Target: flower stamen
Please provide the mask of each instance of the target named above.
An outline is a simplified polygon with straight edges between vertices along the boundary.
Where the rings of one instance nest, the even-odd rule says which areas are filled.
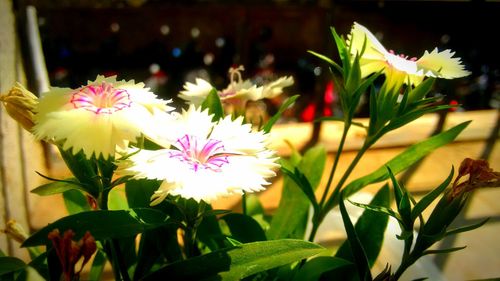
[[[184,135],[183,137],[178,139],[174,145],[180,150],[171,150],[168,155],[172,158],[175,158],[191,166],[191,168],[195,171],[202,169],[207,169],[218,172],[223,165],[229,163],[228,156],[232,154],[226,152],[222,141],[211,139],[205,140],[201,140],[195,136],[189,135]]]
[[[73,105],[75,109],[83,108],[96,114],[111,114],[131,106],[131,101],[129,93],[124,89],[117,89],[112,86],[112,84],[103,82],[101,85],[91,85],[80,88],[73,93],[70,101]]]

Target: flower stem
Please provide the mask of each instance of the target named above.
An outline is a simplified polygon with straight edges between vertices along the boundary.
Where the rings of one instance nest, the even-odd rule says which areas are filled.
[[[322,208],[323,207],[334,177],[335,172],[340,158],[340,156],[343,150],[344,145],[351,123],[349,122],[345,122],[344,124],[344,128],[336,155],[334,161],[325,189],[319,204],[320,208]]]

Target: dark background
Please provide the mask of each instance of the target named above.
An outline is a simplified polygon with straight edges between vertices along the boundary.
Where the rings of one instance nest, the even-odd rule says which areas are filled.
[[[228,82],[227,69],[233,65],[243,64],[246,69],[242,76],[259,82],[285,75],[292,75],[296,82],[294,86],[286,89],[285,95],[301,94],[293,120],[309,121],[316,107],[325,107],[316,114],[339,114],[335,109],[335,96],[328,92],[329,72],[327,65],[306,52],[310,50],[336,57],[335,46],[328,27],[333,26],[339,34],[347,35],[354,21],[364,25],[380,38],[385,47],[410,56],[420,57],[426,50],[451,48],[473,74],[465,78],[437,81],[433,94],[446,95],[446,102],[460,103],[459,111],[499,108],[499,71],[498,32],[500,9],[500,2],[476,1],[206,1],[158,1],[148,0],[110,1],[17,1],[19,11],[28,4],[37,7],[42,43],[52,86],[78,87],[95,78],[97,74],[118,75],[118,79],[132,79],[148,84],[156,94],[183,104],[176,97],[185,81],[192,81],[197,76],[205,77],[221,90]],[[269,112],[276,109],[272,102],[266,100]],[[366,111],[361,105],[358,116],[366,116]]]

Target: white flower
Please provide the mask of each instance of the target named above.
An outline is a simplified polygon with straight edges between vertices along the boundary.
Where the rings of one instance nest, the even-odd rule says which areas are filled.
[[[449,79],[457,78],[466,76],[471,73],[465,70],[460,58],[453,58],[454,52],[448,49],[441,52],[436,48],[432,52],[425,51],[422,57],[418,59],[415,57],[410,58],[404,55],[395,53],[391,50],[387,51],[384,47],[367,28],[355,22],[349,35],[347,43],[352,55],[360,54],[366,41],[366,46],[360,60],[362,78],[371,74],[382,70],[393,85],[403,83],[407,83],[409,78],[410,84],[416,85],[420,83],[424,77],[433,77]]]
[[[292,76],[285,76],[264,85],[258,86],[249,80],[243,80],[241,74],[244,69],[242,65],[238,67],[229,69],[230,81],[229,85],[223,90],[218,92],[221,101],[227,104],[233,105],[238,110],[243,109],[247,101],[255,101],[266,98],[273,98],[283,93],[283,88],[293,85],[294,81]],[[214,87],[210,83],[205,80],[198,78],[195,84],[188,82],[184,85],[184,90],[180,92],[179,97],[197,106],[202,103]]]
[[[233,120],[228,116],[216,122],[212,122],[212,117],[207,110],[203,111],[192,104],[188,110],[184,110],[171,125],[172,138],[176,139],[172,143],[172,147],[154,151],[142,150],[123,161],[118,162],[118,173],[124,175],[131,175],[135,178],[143,178],[163,180],[162,184],[152,197],[152,205],[158,204],[166,198],[168,194],[181,196],[185,198],[192,198],[198,201],[202,200],[208,203],[218,197],[245,192],[253,192],[263,190],[266,185],[270,184],[267,179],[276,175],[274,171],[278,166],[274,153],[266,148],[267,136],[261,132],[253,132],[249,124],[243,124],[243,117]],[[166,140],[158,143],[170,142],[173,140]]]
[[[132,81],[117,81],[115,77],[98,76],[96,80],[74,90],[66,88],[53,88],[48,92],[42,95],[36,108],[35,121],[33,132],[38,139],[52,140],[56,142],[63,142],[62,148],[66,150],[71,148],[74,154],[82,150],[89,159],[93,154],[98,158],[101,154],[105,159],[115,154],[117,148],[125,149],[130,141],[134,141],[142,134],[147,134],[156,131],[155,125],[152,121],[155,114],[164,114],[173,109],[167,105],[170,101],[162,100],[145,88],[143,83],[136,84]]]

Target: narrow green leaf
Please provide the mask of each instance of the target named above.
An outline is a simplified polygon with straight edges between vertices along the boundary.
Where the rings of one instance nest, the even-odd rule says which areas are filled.
[[[432,254],[440,254],[449,253],[461,250],[466,248],[466,246],[461,246],[463,247],[455,247],[446,249],[434,250],[427,250],[422,253],[422,256]]]
[[[68,190],[63,193],[63,197],[66,208],[69,214],[74,214],[86,211],[90,211],[91,209],[87,197],[81,191],[73,189],[69,189],[71,190]]]
[[[350,99],[349,101],[350,105],[351,108],[357,106],[358,101],[352,100],[352,96],[356,91],[360,85],[361,83],[361,79],[360,58],[360,54],[356,54],[353,61],[345,83],[345,87]]]
[[[67,179],[59,181],[51,182],[37,187],[29,192],[34,193],[40,196],[45,196],[57,194],[65,192],[65,191],[74,189],[79,190],[83,192],[87,191],[79,185],[82,185],[76,181],[76,178],[69,178],[71,179]]]
[[[347,235],[347,239],[351,250],[352,255],[358,270],[359,279],[362,281],[368,280],[372,280],[369,263],[365,252],[361,243],[354,227],[350,219],[345,206],[344,201],[344,197],[342,193],[341,194],[339,204],[339,206],[342,218]]]
[[[350,196],[364,187],[369,184],[380,182],[387,179],[389,175],[385,166],[389,166],[395,175],[406,169],[413,164],[436,149],[451,142],[469,125],[471,121],[467,121],[441,133],[409,147],[404,151],[389,161],[384,166],[369,174],[353,181],[344,188],[344,193],[346,197]]]
[[[306,151],[298,168],[308,180],[311,186],[313,191],[317,188],[322,178],[323,173],[326,162],[327,154],[325,147],[322,145],[316,145]]]
[[[350,70],[350,54],[348,49],[347,48],[346,43],[337,33],[335,29],[336,28],[331,27],[330,29],[336,45],[338,50],[339,55],[342,62],[342,67],[344,71],[343,74],[344,77]]]
[[[338,71],[341,73],[343,72],[341,67],[334,61],[326,56],[315,52],[310,50],[307,51],[307,52],[330,64],[331,65]]]
[[[355,230],[366,254],[370,267],[373,266],[381,250],[384,239],[384,235],[388,222],[388,216],[384,213],[376,212],[366,209],[356,222],[355,226]],[[381,207],[389,209],[390,205],[390,191],[388,186],[384,185],[375,195],[368,205]],[[344,242],[336,253],[334,257],[342,258],[349,261],[354,262],[350,247],[348,243]]]
[[[90,232],[96,240],[112,238],[129,237],[142,232],[146,230],[155,228],[169,223],[164,213],[153,209],[141,208],[136,209],[113,211],[100,210],[94,211],[88,211],[64,217],[56,221],[37,231],[22,244],[22,247],[27,247],[43,245],[48,243],[48,234],[55,229],[59,229],[61,233],[70,229],[75,232],[75,239],[79,239],[84,235],[86,231]]]
[[[255,221],[252,217],[245,215],[237,213],[232,213],[221,217],[221,220],[224,220],[228,226],[231,233],[232,238],[244,243],[254,242],[259,241],[263,241],[267,240],[266,236],[264,232],[257,221]]]
[[[374,87],[372,87],[370,91],[369,98],[369,120],[368,135],[370,136],[375,135],[375,133],[379,130],[378,119],[378,105],[376,93],[374,89]]]
[[[307,197],[310,202],[313,206],[315,210],[315,211],[319,211],[319,205],[317,201],[313,190],[311,185],[305,176],[296,168],[293,172],[283,167],[281,167],[281,171],[293,180],[302,191]]]
[[[435,78],[430,77],[421,82],[419,85],[409,92],[408,99],[408,104],[411,104],[424,98],[427,93],[431,90],[434,84]]]
[[[302,280],[314,281],[319,280],[323,273],[338,270],[345,267],[352,267],[355,265],[350,261],[337,257],[323,256],[319,256],[321,257],[316,257],[308,261],[301,267],[292,280],[293,281],[304,281]]]
[[[61,155],[67,166],[70,170],[73,175],[87,188],[87,191],[95,197],[98,197],[99,192],[99,188],[101,185],[99,178],[97,174],[97,168],[94,161],[86,158],[85,154],[81,151],[74,154],[71,149],[67,150],[63,150],[61,146],[58,146]]]
[[[220,98],[216,89],[215,88],[210,91],[210,92],[206,98],[201,105],[202,109],[208,109],[209,113],[214,115],[213,117],[213,121],[216,121],[224,117],[224,112]]]
[[[4,256],[5,257],[0,257],[0,276],[20,270],[24,269],[27,265],[23,261],[19,259],[14,257]]]
[[[437,105],[439,106],[432,105],[432,106],[420,108],[408,112],[402,115],[392,119],[384,128],[384,134],[390,131],[394,130],[403,126],[419,118],[424,115],[442,110],[446,110],[452,107],[448,105]]]
[[[401,218],[398,213],[389,208],[380,206],[376,206],[365,204],[354,202],[347,199],[350,203],[358,207],[375,212],[376,212],[388,215],[399,221],[397,222],[403,223],[403,222]]]
[[[351,103],[349,106],[349,111],[350,119],[353,119],[352,118],[356,112],[356,110],[358,107],[360,100],[361,97],[371,85],[373,90],[373,82],[380,76],[381,72],[378,73],[372,74],[371,76],[367,78],[362,80],[359,85],[353,93],[352,96]]]
[[[272,218],[270,227],[266,234],[268,239],[291,238],[289,237],[300,238],[304,237],[294,237],[293,234],[297,227],[301,225],[303,220],[308,218],[308,212],[310,204],[307,197],[294,181],[287,176],[285,176],[283,180],[283,189],[281,194],[279,206]],[[302,158],[297,156],[289,160],[292,161],[282,161],[282,167],[288,167],[292,168],[297,165],[298,165]]]
[[[442,183],[436,188],[425,195],[415,206],[412,211],[411,217],[413,221],[444,191],[451,181],[453,177],[454,173],[454,171],[453,166],[448,176],[443,183]]]
[[[217,218],[213,215],[211,216],[205,216],[201,222],[197,229],[197,239],[210,250],[213,251],[223,248],[225,245],[226,238],[222,231]]]
[[[485,219],[475,224],[470,225],[468,226],[457,228],[446,232],[445,235],[445,236],[456,235],[456,234],[465,232],[473,230],[478,228],[484,225],[490,219],[488,218]]]
[[[405,230],[411,230],[413,227],[413,221],[411,218],[411,206],[410,199],[408,193],[404,187],[402,187],[396,179],[392,171],[388,165],[387,168],[393,187],[395,196],[396,205],[397,205],[398,212],[403,222]]]
[[[270,118],[267,123],[263,126],[262,130],[266,133],[269,133],[274,124],[277,122],[284,112],[286,110],[295,103],[296,100],[298,99],[299,95],[295,95],[288,98],[283,103],[280,107],[277,113]]]
[[[105,255],[102,251],[98,250],[95,256],[88,276],[88,280],[91,281],[97,281],[102,280],[101,277],[104,270],[105,262],[106,264],[106,259]]]
[[[317,244],[301,240],[285,239],[249,243],[227,249],[220,250],[186,260],[170,264],[147,276],[142,280],[223,280],[240,280],[248,276],[280,266],[292,263],[311,256],[321,253],[325,249]]]
[[[326,117],[321,117],[313,121],[315,122],[330,121],[334,121],[345,122],[344,118],[331,116],[324,116]],[[358,122],[352,121],[351,123],[352,125],[366,129],[368,128],[365,124]]]

